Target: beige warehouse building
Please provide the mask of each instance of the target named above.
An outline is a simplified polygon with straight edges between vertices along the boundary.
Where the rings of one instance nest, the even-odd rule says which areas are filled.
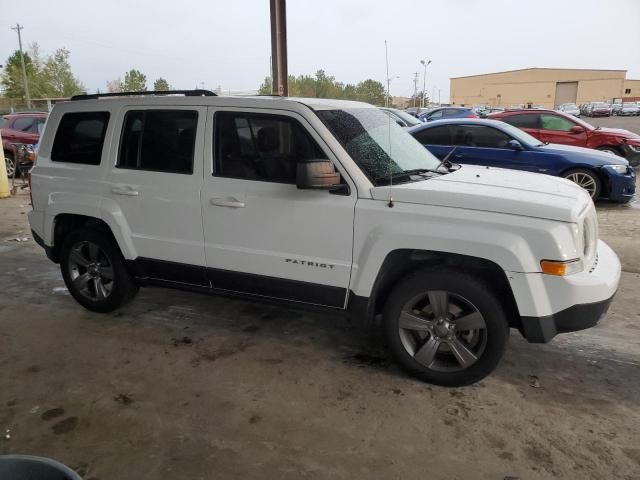
[[[540,105],[549,108],[565,103],[587,103],[593,101],[610,101],[617,98],[640,99],[640,80],[626,80],[626,70],[563,69],[541,68],[524,69],[461,77],[450,78],[450,100],[452,105],[466,106],[483,105],[500,106],[521,105]]]

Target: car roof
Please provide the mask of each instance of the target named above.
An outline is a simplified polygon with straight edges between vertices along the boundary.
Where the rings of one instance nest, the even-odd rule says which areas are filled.
[[[497,120],[473,118],[456,118],[452,119],[447,119],[437,120],[412,127],[407,131],[410,133],[439,126],[452,125],[465,125],[469,124],[476,125],[482,125],[501,128],[500,127],[504,126],[504,122]]]
[[[302,104],[314,110],[324,110],[358,108],[377,108],[369,104],[363,102],[344,100],[313,98],[266,96],[253,95],[249,96],[188,96],[166,95],[151,95],[141,96],[117,96],[101,98],[90,97],[85,99],[81,98],[69,101],[57,103],[55,107],[60,108],[65,111],[78,111],[95,110],[106,105],[113,106],[123,105],[132,106],[159,105],[212,106],[222,106],[266,108],[277,108],[298,106]]]

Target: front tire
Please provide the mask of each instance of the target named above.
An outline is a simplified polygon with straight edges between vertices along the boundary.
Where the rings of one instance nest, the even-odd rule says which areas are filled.
[[[564,178],[571,180],[579,186],[586,190],[594,201],[600,196],[601,188],[601,181],[597,175],[597,174],[590,170],[584,169],[573,169],[564,173]]]
[[[126,265],[120,250],[107,233],[86,229],[80,229],[74,231],[67,236],[62,245],[60,266],[65,283],[69,291],[76,301],[89,310],[101,313],[111,312],[125,304],[136,295],[138,288]]]
[[[454,387],[472,384],[484,378],[494,370],[502,357],[508,340],[509,328],[505,313],[500,302],[492,291],[485,286],[484,282],[473,276],[449,269],[437,268],[416,272],[397,285],[390,295],[384,310],[384,329],[386,341],[395,360],[411,374],[423,381],[444,386]]]

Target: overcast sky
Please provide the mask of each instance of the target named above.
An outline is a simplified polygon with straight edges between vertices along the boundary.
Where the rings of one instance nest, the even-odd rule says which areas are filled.
[[[312,74],[321,68],[341,81],[354,83],[369,77],[386,82],[384,40],[388,40],[390,77],[400,76],[391,83],[391,95],[410,95],[413,91],[413,72],[420,71],[420,89],[422,84],[421,58],[433,60],[427,71],[427,91],[441,89],[443,102],[447,99],[450,77],[529,67],[602,68],[629,70],[626,78],[640,78],[640,0],[321,0],[288,0],[289,74]],[[0,35],[0,64],[18,47],[16,33],[10,29],[12,23],[22,23],[23,45],[37,42],[45,54],[63,46],[70,50],[72,69],[89,90],[105,89],[107,80],[122,77],[128,69],[137,68],[147,75],[149,87],[158,76],[165,77],[174,88],[192,88],[196,86],[241,90],[256,89],[269,71],[270,40],[269,25],[269,0],[126,0],[101,1],[81,0],[41,0],[19,1],[1,0]]]

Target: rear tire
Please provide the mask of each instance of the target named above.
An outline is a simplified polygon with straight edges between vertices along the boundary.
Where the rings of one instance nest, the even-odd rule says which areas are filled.
[[[89,310],[101,313],[110,312],[120,307],[135,297],[138,287],[127,268],[123,257],[117,245],[108,233],[83,228],[71,232],[65,239],[62,245],[60,266],[65,283],[69,291],[76,301]]]
[[[586,190],[594,201],[600,196],[601,188],[601,180],[595,172],[587,169],[572,169],[564,173],[564,178],[569,179]]]
[[[415,272],[395,287],[386,303],[383,316],[385,337],[394,359],[412,375],[426,382],[444,386],[454,387],[472,384],[484,378],[494,370],[502,357],[508,341],[509,328],[505,312],[495,294],[477,277],[442,267]]]
[[[14,176],[16,167],[16,162],[14,157],[12,153],[5,152],[4,154],[5,158],[5,162],[7,175],[8,179],[12,179]]]

